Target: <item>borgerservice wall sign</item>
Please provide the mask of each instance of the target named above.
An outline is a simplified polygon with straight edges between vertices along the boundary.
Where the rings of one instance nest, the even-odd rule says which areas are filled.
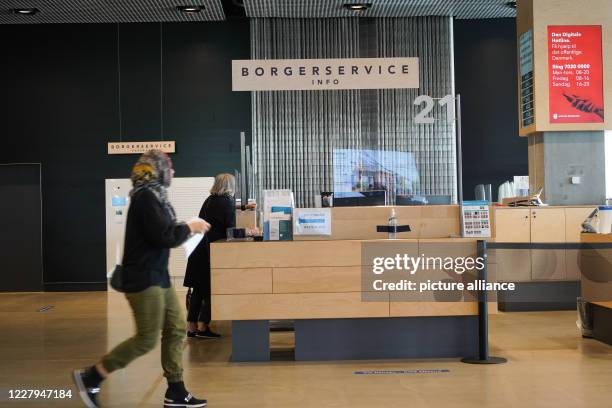
[[[139,142],[112,142],[108,143],[108,155],[121,154],[141,154],[154,149],[167,153],[175,153],[175,141],[143,141]]]
[[[404,58],[367,58],[345,59],[288,59],[266,60],[232,60],[232,91],[312,90],[369,89],[419,88],[419,69],[418,58],[414,57]]]

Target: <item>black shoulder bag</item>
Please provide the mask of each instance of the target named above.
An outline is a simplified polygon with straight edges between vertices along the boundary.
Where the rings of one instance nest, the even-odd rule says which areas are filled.
[[[122,265],[116,265],[113,271],[109,281],[111,287],[115,290],[119,292],[124,292],[123,277],[123,270]]]

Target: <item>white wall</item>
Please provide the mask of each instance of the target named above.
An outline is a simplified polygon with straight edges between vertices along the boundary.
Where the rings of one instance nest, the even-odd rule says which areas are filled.
[[[129,192],[131,188],[131,183],[129,179],[105,179],[106,240],[107,271],[112,271],[116,262],[121,260],[126,215],[129,202]],[[214,182],[214,177],[196,177],[194,178],[175,178],[168,190],[168,196],[177,214],[177,219],[186,221],[198,215],[203,202],[208,197],[210,189]],[[181,290],[186,266],[186,261],[183,248],[178,248],[171,251],[169,270],[174,286]],[[118,199],[124,198],[127,205],[125,207],[118,205],[113,206],[113,198]]]

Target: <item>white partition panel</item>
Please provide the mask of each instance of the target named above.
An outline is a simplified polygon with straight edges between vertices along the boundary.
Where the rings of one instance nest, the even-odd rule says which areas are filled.
[[[111,271],[116,263],[121,260],[126,216],[129,203],[129,192],[131,188],[131,183],[129,179],[105,179],[106,234],[106,247],[107,271]],[[203,202],[208,196],[214,181],[214,177],[195,177],[191,178],[175,178],[169,190],[169,198],[176,211],[178,220],[186,221],[198,215]],[[186,266],[185,254],[182,248],[178,248],[171,251],[169,270],[171,276],[177,289],[181,288]]]

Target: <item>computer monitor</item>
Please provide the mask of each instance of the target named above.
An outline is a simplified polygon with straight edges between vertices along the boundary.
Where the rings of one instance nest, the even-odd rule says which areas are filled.
[[[428,203],[427,202],[424,196],[404,195],[397,195],[396,198],[396,205],[401,206],[410,206],[425,205]]]
[[[333,207],[359,206],[373,206],[386,205],[387,202],[386,197],[386,191],[382,190],[373,190],[375,191],[352,192],[333,192]]]
[[[419,205],[447,205],[451,204],[452,198],[450,195],[397,195],[396,198],[396,205],[414,206]]]
[[[450,205],[453,198],[449,195],[425,195],[426,199],[429,205]]]

